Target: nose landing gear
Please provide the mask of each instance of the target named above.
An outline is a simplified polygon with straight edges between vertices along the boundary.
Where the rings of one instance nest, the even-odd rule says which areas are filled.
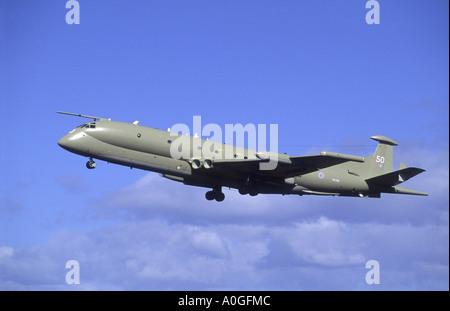
[[[89,161],[87,161],[86,166],[89,169],[95,169],[96,165],[96,162],[94,161],[93,160],[91,157]]]

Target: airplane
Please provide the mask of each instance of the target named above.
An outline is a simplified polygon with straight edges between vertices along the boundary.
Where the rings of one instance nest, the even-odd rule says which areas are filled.
[[[278,194],[315,195],[380,198],[382,193],[428,196],[425,192],[398,187],[398,185],[425,171],[421,168],[409,167],[402,163],[397,171],[393,169],[393,146],[399,145],[393,139],[380,135],[369,137],[378,143],[374,154],[366,157],[324,151],[317,155],[295,156],[280,153],[262,152],[240,147],[218,143],[207,145],[214,149],[209,158],[195,156],[192,149],[186,158],[174,158],[171,154],[171,145],[181,136],[193,145],[197,142],[199,150],[207,140],[172,132],[138,125],[138,121],[131,123],[111,121],[111,119],[58,111],[57,113],[91,119],[94,121],[83,124],[72,130],[58,141],[58,145],[71,152],[89,158],[85,167],[93,170],[96,166],[96,159],[116,164],[160,173],[163,177],[189,185],[213,189],[205,193],[206,200],[224,201],[225,197],[221,187],[235,188],[243,195]],[[268,170],[260,170],[260,164],[269,162],[272,158],[277,160],[276,168]],[[230,147],[234,156],[226,158],[225,153]]]

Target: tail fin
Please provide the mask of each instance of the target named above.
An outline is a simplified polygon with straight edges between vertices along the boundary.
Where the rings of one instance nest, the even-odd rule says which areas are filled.
[[[387,137],[379,135],[375,135],[370,138],[379,142],[374,154],[366,158],[366,162],[368,166],[368,178],[370,178],[388,173],[393,172],[393,146],[397,146],[399,144],[391,139]]]
[[[393,146],[397,146],[399,144],[388,137],[377,135],[370,138],[379,142],[374,154],[373,156],[367,157],[365,163],[368,167],[367,168],[366,182],[371,185],[384,188],[380,192],[420,195],[428,195],[427,193],[419,191],[402,188],[395,186],[425,171],[422,169],[414,167],[406,167],[406,164],[400,163],[399,170],[393,171]]]

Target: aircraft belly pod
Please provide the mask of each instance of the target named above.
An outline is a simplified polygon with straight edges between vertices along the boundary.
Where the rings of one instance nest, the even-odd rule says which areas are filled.
[[[85,165],[90,169],[96,168],[95,159],[126,166],[161,173],[163,177],[189,185],[211,188],[205,195],[207,200],[223,201],[225,197],[221,187],[235,188],[243,195],[248,194],[252,196],[262,193],[271,194],[324,195],[362,197],[380,197],[382,193],[421,195],[427,196],[427,193],[396,186],[423,172],[420,168],[408,167],[401,163],[399,170],[393,171],[393,147],[399,144],[388,137],[377,135],[370,138],[379,142],[373,155],[366,157],[324,151],[317,155],[293,156],[263,152],[218,143],[214,144],[209,141],[195,137],[176,134],[140,125],[114,121],[109,119],[63,112],[59,113],[92,119],[94,121],[79,126],[60,139],[58,143],[61,147],[73,153],[90,158]],[[185,142],[192,147],[189,152],[179,156],[172,156],[172,151],[180,148],[175,144]],[[195,148],[208,148],[208,157],[194,155]],[[266,164],[275,159],[276,163],[273,169],[261,169],[261,164]],[[231,157],[224,151],[233,150]]]

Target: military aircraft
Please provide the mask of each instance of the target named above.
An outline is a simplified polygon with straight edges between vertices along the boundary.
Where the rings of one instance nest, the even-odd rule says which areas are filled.
[[[421,195],[426,197],[427,193],[398,187],[397,185],[425,171],[421,168],[409,167],[401,163],[398,170],[393,171],[393,147],[399,144],[388,137],[377,135],[370,138],[378,142],[374,155],[365,157],[325,151],[317,155],[295,156],[280,153],[264,152],[218,143],[206,145],[211,149],[210,157],[195,156],[193,147],[187,156],[178,159],[171,156],[171,146],[179,137],[200,149],[208,140],[139,125],[137,121],[131,123],[117,122],[110,119],[58,111],[58,113],[91,119],[94,121],[83,124],[72,130],[58,141],[58,145],[71,152],[89,158],[86,164],[87,169],[94,169],[96,165],[95,159],[134,168],[157,172],[166,178],[189,185],[211,188],[205,195],[207,200],[223,201],[225,197],[221,187],[235,188],[243,195],[272,194],[323,195],[380,198],[382,193]],[[277,161],[274,169],[262,170],[260,164],[269,162],[273,159]],[[232,158],[224,156],[227,149],[232,151]]]

